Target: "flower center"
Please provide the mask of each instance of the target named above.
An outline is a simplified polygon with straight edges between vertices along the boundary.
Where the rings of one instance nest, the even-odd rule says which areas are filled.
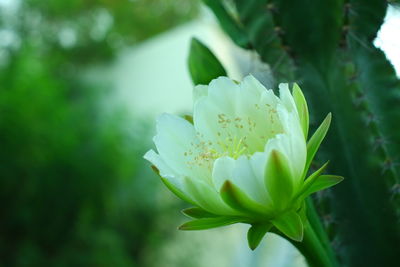
[[[208,123],[208,131],[202,131],[197,133],[197,142],[191,144],[191,148],[183,154],[188,157],[187,163],[190,167],[195,166],[206,166],[212,169],[213,162],[218,158],[226,156],[236,159],[243,155],[250,156],[258,151],[263,151],[267,141],[283,131],[277,111],[273,104],[261,102],[248,107],[245,112],[245,116],[232,116],[222,113],[216,114],[215,117],[210,117]]]

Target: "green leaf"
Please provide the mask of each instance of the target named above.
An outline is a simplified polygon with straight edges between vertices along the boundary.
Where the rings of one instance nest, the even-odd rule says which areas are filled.
[[[305,172],[307,172],[316,153],[329,128],[331,121],[331,113],[329,113],[321,124],[310,139],[307,144],[307,158],[306,163]]]
[[[183,200],[194,205],[196,205],[196,203],[192,200],[183,192],[170,182],[168,179],[161,177],[162,182],[163,182],[168,189],[178,197]]]
[[[293,212],[289,212],[285,213],[281,216],[273,220],[272,221],[273,224],[277,229],[290,238],[296,241],[302,241],[303,237],[303,224],[300,217],[296,212],[292,211]]]
[[[291,201],[293,189],[293,179],[291,174],[290,167],[286,158],[282,153],[276,150],[272,150],[267,161],[265,172],[265,184],[268,191],[270,195],[276,209],[285,209],[290,200]]]
[[[341,182],[344,178],[340,176],[332,175],[320,175],[322,176],[318,176],[312,184],[304,191],[303,196],[307,196],[315,192],[328,188],[337,184]]]
[[[192,208],[183,209],[182,212],[183,214],[192,218],[200,219],[201,218],[209,218],[216,217],[218,216],[198,207],[190,207]]]
[[[246,213],[250,213],[267,214],[268,212],[267,208],[251,199],[241,190],[231,182],[228,180],[224,182],[224,183],[220,190],[220,194],[225,203],[234,209]]]
[[[309,125],[309,115],[307,103],[305,98],[300,88],[297,84],[298,83],[294,83],[293,88],[293,96],[299,115],[302,128],[305,137],[307,140]]]
[[[248,231],[247,236],[249,246],[251,250],[255,250],[256,249],[267,232],[271,229],[272,225],[273,224],[267,223],[263,224],[253,224]]]
[[[192,37],[191,43],[188,61],[188,65],[192,80],[195,85],[202,84],[208,84],[214,79],[220,76],[228,76],[223,66],[210,50],[203,44],[198,40]]]
[[[200,230],[214,228],[218,227],[225,226],[241,222],[243,221],[243,219],[236,217],[218,217],[214,218],[204,218],[187,222],[181,225],[178,229],[181,230]]]

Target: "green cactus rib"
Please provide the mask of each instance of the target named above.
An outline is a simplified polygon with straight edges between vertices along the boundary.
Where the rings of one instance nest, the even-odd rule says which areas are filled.
[[[400,132],[395,128],[400,120],[400,86],[392,67],[381,51],[371,45],[386,13],[387,4],[382,0],[308,1],[306,6],[303,1],[279,0],[274,1],[254,0],[234,0],[239,19],[237,23],[247,36],[251,47],[259,53],[265,62],[278,66],[274,72],[275,78],[279,81],[287,80],[288,76],[281,73],[288,73],[300,83],[310,104],[310,109],[315,121],[320,121],[327,112],[332,111],[334,119],[331,131],[324,146],[326,157],[331,160],[330,171],[347,177],[344,182],[331,191],[332,216],[340,223],[332,225],[335,238],[339,243],[337,252],[345,266],[393,266],[397,261],[397,249],[400,242],[399,205],[399,167],[396,163],[396,158],[400,153]]]
[[[400,109],[395,107],[400,107],[400,82],[397,78],[393,68],[387,60],[383,52],[371,45],[383,21],[386,11],[387,6],[383,1],[371,0],[369,5],[364,5],[362,1],[358,0],[354,0],[348,2],[347,9],[348,22],[347,29],[347,44],[354,63],[357,69],[353,76],[359,78],[362,99],[369,107],[369,121],[376,126],[377,137],[372,141],[374,148],[378,148],[382,150],[385,157],[383,164],[383,171],[388,171],[392,172],[393,178],[389,183],[393,187],[397,186],[400,182],[399,174],[400,170],[396,157],[399,153],[400,149],[400,132],[396,130],[392,127],[398,123],[400,116]],[[369,20],[369,24],[364,22]],[[395,199],[399,200],[398,195]]]
[[[273,62],[271,65],[271,69],[274,76],[282,82],[295,80],[294,79],[295,64],[290,56],[290,47],[285,44],[282,30],[272,16],[276,11],[275,7],[273,3],[267,4],[266,1],[254,0],[235,0],[236,8],[238,14],[239,22],[241,26],[247,35],[251,46],[256,51],[257,51],[263,61]]]
[[[400,107],[400,85],[393,72],[390,65],[386,61],[382,52],[372,47],[368,49],[377,50],[372,53],[361,46],[357,49],[352,49],[353,58],[358,70],[351,79],[353,80],[352,84],[356,85],[358,96],[353,100],[360,106],[362,106],[365,120],[374,135],[370,142],[374,152],[381,150],[384,161],[381,162],[382,172],[388,171],[392,173],[392,179],[388,182],[392,185],[400,183],[399,170],[398,165],[396,165],[396,156],[400,150],[400,133],[392,127],[398,123],[400,116],[400,109],[392,107]]]
[[[249,48],[250,44],[246,34],[243,29],[241,25],[236,21],[234,19],[229,13],[226,9],[222,2],[223,1],[207,0],[203,0],[204,4],[205,4],[215,13],[218,20],[221,26],[230,36],[235,43],[239,46],[245,48]]]

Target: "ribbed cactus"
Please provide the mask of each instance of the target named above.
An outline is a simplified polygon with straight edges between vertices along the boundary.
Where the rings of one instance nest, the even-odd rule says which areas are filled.
[[[400,252],[400,163],[400,131],[398,127],[400,120],[400,81],[396,78],[393,68],[380,50],[374,47],[372,43],[383,21],[388,3],[382,0],[312,0],[308,1],[278,0],[274,1],[258,0],[235,0],[231,1],[211,0],[204,0],[205,4],[214,12],[221,26],[237,45],[243,48],[256,51],[264,62],[270,64],[276,82],[296,82],[300,84],[310,104],[310,109],[315,117],[311,119],[311,123],[321,121],[328,112],[332,112],[334,120],[326,141],[322,147],[321,160],[331,159],[330,172],[342,175],[346,178],[342,184],[324,193],[314,200],[325,229],[319,229],[327,232],[341,266],[395,266]],[[219,76],[210,72],[207,77]]]

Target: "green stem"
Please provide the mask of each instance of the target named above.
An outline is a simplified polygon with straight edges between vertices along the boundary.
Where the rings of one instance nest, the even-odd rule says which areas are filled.
[[[309,210],[307,210],[307,219],[303,221],[304,227],[303,242],[298,242],[291,239],[279,231],[273,231],[286,239],[294,245],[302,254],[305,258],[310,267],[335,267],[339,266],[337,262],[336,258],[330,246],[329,240],[315,210],[312,202],[308,199],[307,204]]]
[[[307,217],[309,222],[315,233],[319,239],[325,249],[326,252],[331,260],[331,261],[336,264],[333,266],[338,266],[337,262],[336,257],[331,247],[330,241],[322,224],[313,203],[311,198],[309,196],[306,200],[307,210]]]
[[[317,235],[309,222],[307,221],[304,226],[304,234],[302,242],[290,241],[303,255],[306,259],[310,267],[333,267],[337,266],[335,262],[332,261]]]

